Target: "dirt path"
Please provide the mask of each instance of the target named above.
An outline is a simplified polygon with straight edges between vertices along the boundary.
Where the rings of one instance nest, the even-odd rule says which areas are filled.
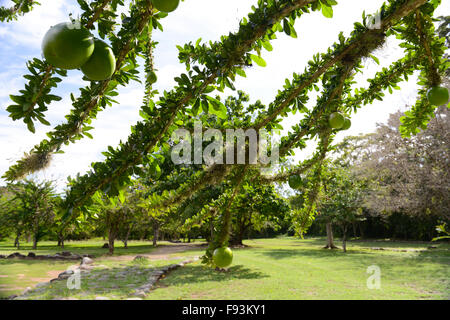
[[[134,259],[137,255],[146,257],[152,260],[167,260],[176,258],[173,254],[187,251],[192,250],[197,250],[205,248],[205,244],[187,243],[180,243],[178,244],[168,244],[160,245],[155,249],[149,253],[143,253],[132,255],[125,255],[109,257],[108,260],[123,261],[130,261]]]

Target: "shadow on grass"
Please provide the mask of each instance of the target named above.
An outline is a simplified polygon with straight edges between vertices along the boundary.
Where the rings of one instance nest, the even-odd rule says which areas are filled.
[[[168,274],[167,278],[161,281],[157,284],[162,284],[162,286],[169,286],[207,282],[220,282],[234,280],[242,280],[268,278],[269,276],[261,272],[250,269],[240,265],[236,265],[230,268],[225,272],[220,272],[210,268],[200,265],[187,265],[182,268]]]
[[[316,249],[277,249],[267,250],[261,251],[261,254],[277,260],[280,259],[287,259],[297,257],[302,257],[325,258],[329,258],[351,256],[356,254],[359,255],[363,254],[366,255],[370,255],[375,254],[374,252],[350,249],[345,253],[340,249],[332,249],[334,250],[327,249],[323,249],[321,246]]]

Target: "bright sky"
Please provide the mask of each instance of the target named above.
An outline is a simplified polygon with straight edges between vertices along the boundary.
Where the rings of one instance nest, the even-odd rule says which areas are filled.
[[[5,110],[10,103],[9,95],[18,93],[24,86],[23,76],[27,71],[25,63],[34,57],[41,57],[41,40],[48,29],[53,25],[67,20],[70,13],[75,17],[80,13],[75,0],[41,0],[39,6],[16,22],[0,23],[0,151],[0,176],[26,152],[42,140],[53,126],[62,123],[71,109],[70,92],[77,96],[79,87],[87,85],[78,70],[71,71],[54,93],[61,96],[64,100],[50,104],[46,119],[51,122],[52,127],[36,124],[36,134],[29,132],[22,121],[13,122]],[[347,36],[353,28],[353,22],[361,21],[362,12],[373,13],[382,5],[382,0],[340,0],[334,11],[334,19],[327,19],[318,13],[303,16],[295,25],[299,39],[294,39],[278,33],[278,39],[272,42],[274,48],[272,52],[263,51],[263,56],[268,65],[264,68],[256,66],[246,71],[248,78],[239,78],[236,87],[250,94],[251,101],[260,100],[264,103],[270,103],[284,83],[284,78],[290,78],[293,72],[301,73],[314,54],[325,50],[336,41],[340,30]],[[179,8],[162,21],[165,33],[155,32],[153,37],[159,42],[155,54],[155,63],[158,70],[158,82],[155,86],[161,91],[171,89],[175,83],[173,78],[186,70],[178,61],[176,46],[201,38],[205,41],[218,40],[221,36],[237,30],[240,19],[248,13],[257,0],[186,0],[180,4]],[[41,179],[51,179],[56,181],[60,190],[64,187],[67,177],[85,173],[91,163],[105,158],[100,154],[110,145],[116,146],[120,140],[126,140],[131,126],[140,119],[138,112],[142,102],[143,87],[136,82],[126,88],[119,88],[118,104],[100,113],[94,122],[93,140],[86,138],[63,148],[66,153],[56,155],[50,167],[34,177]],[[412,76],[409,82],[401,85],[402,90],[387,96],[386,101],[374,103],[360,110],[352,119],[352,129],[338,135],[340,139],[345,135],[373,132],[377,122],[385,122],[389,114],[401,109],[405,111],[405,105],[414,103],[417,87]],[[402,50],[392,38],[385,47],[376,53],[382,63],[380,67],[372,61],[366,61],[366,69],[362,75],[358,75],[358,87],[367,87],[366,79],[372,77],[379,69],[402,57]],[[450,15],[450,6],[448,0],[443,2],[436,15]],[[287,129],[298,120],[298,116],[292,116],[283,123]],[[302,159],[314,149],[310,147],[302,154],[297,154],[296,159]],[[10,0],[0,0],[0,6],[11,6]],[[0,179],[0,186],[6,183]]]

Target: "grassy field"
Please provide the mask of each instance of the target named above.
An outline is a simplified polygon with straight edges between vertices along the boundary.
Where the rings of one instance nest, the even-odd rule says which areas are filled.
[[[205,267],[199,262],[189,264],[172,272],[157,283],[157,288],[151,291],[145,299],[349,299],[450,299],[450,244],[437,244],[437,249],[427,249],[430,243],[375,241],[350,241],[347,253],[337,250],[323,250],[324,239],[303,239],[287,238],[246,240],[246,248],[234,249],[234,262],[228,272],[218,272]],[[64,281],[55,282],[30,295],[30,299],[54,299],[62,298],[93,299],[99,296],[112,299],[124,299],[130,297],[133,288],[146,282],[149,272],[155,268],[177,262],[203,254],[204,248],[196,247],[183,251],[161,256],[157,255],[150,260],[141,262],[133,261],[127,257],[170,247],[168,242],[155,249],[147,242],[131,242],[128,249],[118,248],[116,257],[108,257],[105,249],[99,249],[104,241],[69,242],[65,250],[78,253],[88,253],[96,256],[94,271],[81,278],[81,290],[68,290]],[[6,296],[18,292],[31,285],[38,279],[49,278],[49,272],[62,271],[75,263],[1,259],[0,264],[0,295]],[[377,265],[381,271],[381,289],[367,289],[366,283],[368,276],[367,267]],[[43,242],[42,248],[34,252],[40,254],[62,251]],[[10,243],[0,243],[0,254],[15,252]],[[373,250],[374,246],[386,250]],[[31,250],[21,250],[25,253]]]

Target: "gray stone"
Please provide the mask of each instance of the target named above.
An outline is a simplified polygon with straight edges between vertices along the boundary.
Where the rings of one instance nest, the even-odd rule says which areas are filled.
[[[146,297],[146,293],[144,291],[140,290],[139,290],[135,292],[131,295],[139,297],[144,298]]]
[[[17,258],[24,258],[26,257],[18,252],[14,252],[16,253],[13,253],[7,256],[8,259]]]
[[[83,257],[81,264],[81,265],[85,265],[92,264],[94,262],[91,258],[87,257]]]
[[[36,257],[36,254],[32,252],[29,252],[27,256],[32,258]]]
[[[35,288],[36,286],[36,288],[40,288],[45,286],[50,282],[43,282],[36,284]]]
[[[73,276],[74,272],[73,270],[68,270],[63,272],[58,275],[58,279],[61,280],[68,279],[72,274]]]
[[[33,289],[31,287],[27,287],[22,293],[22,295],[26,295]]]
[[[136,297],[134,298],[128,298],[125,300],[144,300],[141,298]]]
[[[79,269],[86,272],[87,271],[93,269],[93,266],[88,265],[84,264],[81,264],[79,267]]]
[[[94,299],[97,300],[112,300],[110,298],[102,296],[98,296]]]
[[[154,284],[148,284],[144,285],[138,288],[139,291],[148,292],[152,289],[153,285]]]

